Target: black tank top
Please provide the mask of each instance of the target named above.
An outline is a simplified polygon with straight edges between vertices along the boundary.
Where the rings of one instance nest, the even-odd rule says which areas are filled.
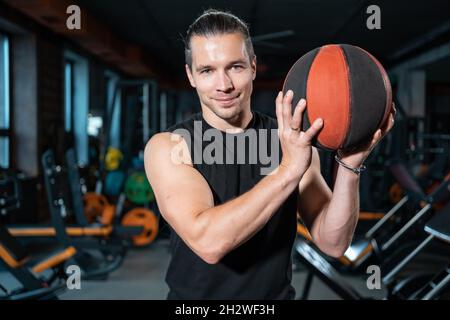
[[[173,230],[171,234],[172,258],[166,276],[166,281],[170,290],[167,299],[294,299],[296,290],[291,286],[292,270],[291,252],[296,233],[296,205],[298,192],[294,191],[264,227],[246,242],[227,254],[216,264],[209,264],[205,262],[193,252]],[[277,124],[275,119],[254,111],[253,116],[247,128],[242,133],[230,134],[212,128],[203,118],[201,113],[194,114],[191,118],[168,129],[165,131],[179,133],[181,128],[190,135],[184,137],[189,147],[194,168],[200,172],[211,188],[214,199],[214,205],[218,205],[243,194],[265,177],[260,168],[268,167],[267,163],[260,159],[249,161],[250,150],[254,153],[256,149],[251,149],[250,143],[245,143],[245,164],[238,163],[236,155],[238,144],[234,142],[234,149],[227,148],[224,153],[234,152],[234,164],[207,164],[203,161],[194,163],[194,153],[200,154],[212,141],[201,141],[202,134],[208,129],[214,130],[223,137],[223,143],[230,138],[236,139],[239,135],[247,133],[249,128],[258,130],[267,129],[268,135],[267,144],[270,151],[270,134],[276,134]],[[277,145],[278,149],[277,164],[281,161],[281,147]]]

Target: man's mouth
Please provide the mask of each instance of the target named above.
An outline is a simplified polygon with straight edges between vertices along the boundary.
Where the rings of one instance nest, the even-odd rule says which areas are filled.
[[[226,102],[229,101],[236,99],[239,96],[234,96],[232,97],[223,97],[215,98],[215,100],[220,101]]]
[[[230,106],[236,101],[239,96],[238,94],[237,96],[229,97],[221,97],[213,98],[222,106]]]

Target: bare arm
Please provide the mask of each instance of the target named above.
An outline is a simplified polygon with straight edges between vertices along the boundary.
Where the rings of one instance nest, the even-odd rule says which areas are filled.
[[[282,168],[275,173],[264,178],[249,191],[234,199],[218,206],[214,206],[212,193],[207,183],[198,171],[193,168],[184,140],[171,141],[171,133],[162,133],[154,136],[149,142],[145,150],[145,162],[146,172],[155,194],[160,211],[165,219],[189,247],[207,263],[216,263],[226,254],[247,240],[263,227],[289,195],[297,186],[298,181],[292,179],[285,174]],[[171,158],[171,154],[177,144],[182,147],[184,155],[177,165]]]
[[[325,253],[331,256],[338,257],[343,255],[351,243],[352,239],[358,220],[360,208],[359,205],[359,176],[339,165],[332,194],[320,172],[320,161],[317,150],[313,149],[313,153],[311,165],[305,173],[299,184],[300,202],[299,201],[298,212],[300,217],[305,223],[316,245]],[[358,151],[344,155],[342,161],[348,165],[355,168],[360,166],[380,140],[390,131],[394,124],[395,107],[386,122],[373,136],[372,140],[364,147]]]
[[[320,160],[317,150],[313,148],[313,153],[311,165],[304,175],[299,185],[299,215],[309,230],[315,244],[325,253],[336,258],[342,256],[350,244],[358,220],[359,212],[359,176],[343,168],[339,167],[333,192],[329,189],[320,172]]]

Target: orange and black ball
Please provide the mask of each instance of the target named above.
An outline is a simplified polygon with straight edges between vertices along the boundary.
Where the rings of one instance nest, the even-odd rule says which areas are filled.
[[[390,82],[386,72],[380,62],[369,53],[361,48],[346,44],[331,44],[314,49],[301,57],[292,67],[286,77],[283,87],[284,94],[290,89],[294,92],[293,105],[294,107],[302,97],[308,102],[303,117],[303,130],[307,129],[317,118],[323,118],[324,125],[314,142],[315,146],[329,150],[351,150],[369,142],[376,130],[382,126],[387,119],[392,107],[392,94]]]

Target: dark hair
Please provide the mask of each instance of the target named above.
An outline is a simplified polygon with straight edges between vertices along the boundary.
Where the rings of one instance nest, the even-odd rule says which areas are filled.
[[[194,36],[207,36],[237,33],[242,34],[245,42],[246,50],[249,56],[250,60],[254,58],[254,52],[248,27],[244,21],[231,13],[212,9],[208,9],[201,14],[189,27],[184,40],[185,48],[185,60],[187,65],[191,68],[192,66],[192,54],[190,44],[191,38]]]

